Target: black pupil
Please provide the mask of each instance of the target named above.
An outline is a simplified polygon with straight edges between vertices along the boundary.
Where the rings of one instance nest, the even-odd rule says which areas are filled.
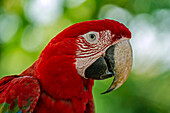
[[[95,37],[94,33],[93,35],[92,33],[90,36],[91,39],[94,39]]]

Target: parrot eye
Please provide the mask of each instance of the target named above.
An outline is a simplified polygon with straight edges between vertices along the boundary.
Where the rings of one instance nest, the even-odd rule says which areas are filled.
[[[89,34],[89,39],[90,41],[94,41],[96,38],[95,34]]]
[[[88,42],[93,44],[98,42],[99,34],[98,32],[92,31],[87,33],[83,35],[82,35],[86,40]]]

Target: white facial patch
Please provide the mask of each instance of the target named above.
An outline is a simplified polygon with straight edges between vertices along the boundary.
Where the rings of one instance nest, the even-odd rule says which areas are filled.
[[[78,74],[82,76],[83,77],[85,77],[85,71],[87,67],[88,67],[96,61],[100,56],[104,55],[107,48],[111,46],[113,42],[112,39],[114,36],[115,35],[111,35],[111,31],[109,30],[104,30],[99,32],[91,31],[85,34],[79,36],[78,41],[77,39],[77,44],[78,48],[76,52],[76,63],[75,61],[76,68],[78,72]]]

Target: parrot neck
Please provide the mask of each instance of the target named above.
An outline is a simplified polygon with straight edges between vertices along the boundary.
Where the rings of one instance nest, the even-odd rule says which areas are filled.
[[[70,98],[74,97],[83,98],[87,96],[87,95],[92,96],[92,89],[94,82],[94,80],[90,79],[86,79],[80,76],[77,72],[74,65],[69,63],[65,63],[68,65],[64,65],[68,67],[62,67],[60,66],[63,64],[59,64],[59,63],[54,61],[54,59],[50,59],[47,63],[51,62],[49,66],[49,64],[40,63],[40,59],[38,59],[38,60],[34,62],[34,64],[27,69],[22,73],[21,72],[20,76],[32,76],[38,79],[41,85],[42,90],[48,93],[51,97],[56,98],[61,98],[66,97]],[[68,57],[65,61],[68,61],[69,58]],[[60,61],[63,62],[65,62],[64,61]],[[72,60],[71,62],[73,62]],[[62,69],[60,68],[64,68]],[[64,71],[62,70],[64,69]],[[81,92],[81,96],[80,94]]]
[[[94,106],[93,101],[92,89],[94,82],[93,80],[89,79],[82,78],[77,72],[74,62],[75,62],[75,60],[74,56],[70,55],[61,55],[63,54],[60,55],[52,56],[47,59],[44,60],[40,58],[40,59],[36,68],[37,78],[38,78],[41,85],[41,90],[47,95],[54,100],[54,102],[60,101],[69,102],[72,107],[76,112],[74,113],[83,113],[86,109],[93,108],[90,106]],[[41,99],[44,100],[44,98]],[[76,109],[79,108],[81,109]]]
[[[89,108],[93,108],[92,106],[94,105],[93,100],[92,89],[94,82],[94,80],[90,79],[86,79],[80,76],[77,72],[75,64],[76,60],[75,61],[75,56],[71,52],[75,49],[67,49],[69,52],[67,54],[63,52],[65,48],[63,47],[69,47],[67,46],[62,46],[62,48],[56,48],[59,46],[55,46],[55,49],[48,48],[48,45],[47,47],[42,53],[37,61],[30,67],[22,73],[21,72],[20,76],[32,76],[38,79],[39,82],[41,87],[41,93],[45,93],[48,97],[52,98],[53,102],[62,101],[60,102],[66,101],[70,102],[71,105],[75,111],[79,108],[81,108],[76,113],[84,112],[85,110]],[[40,98],[45,102],[47,101],[44,97]],[[54,106],[52,107],[56,107],[58,106]]]

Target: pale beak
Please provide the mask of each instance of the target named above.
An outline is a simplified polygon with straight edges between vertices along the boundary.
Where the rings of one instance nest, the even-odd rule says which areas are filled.
[[[126,40],[120,41],[113,45],[108,48],[105,53],[105,56],[102,56],[97,60],[90,66],[85,70],[85,77],[88,78],[100,80],[112,77],[113,75],[114,77],[114,79],[111,85],[108,90],[101,94],[103,94],[107,93],[118,88],[125,82],[128,77],[132,67],[133,56],[132,53],[132,49],[128,39]]]

